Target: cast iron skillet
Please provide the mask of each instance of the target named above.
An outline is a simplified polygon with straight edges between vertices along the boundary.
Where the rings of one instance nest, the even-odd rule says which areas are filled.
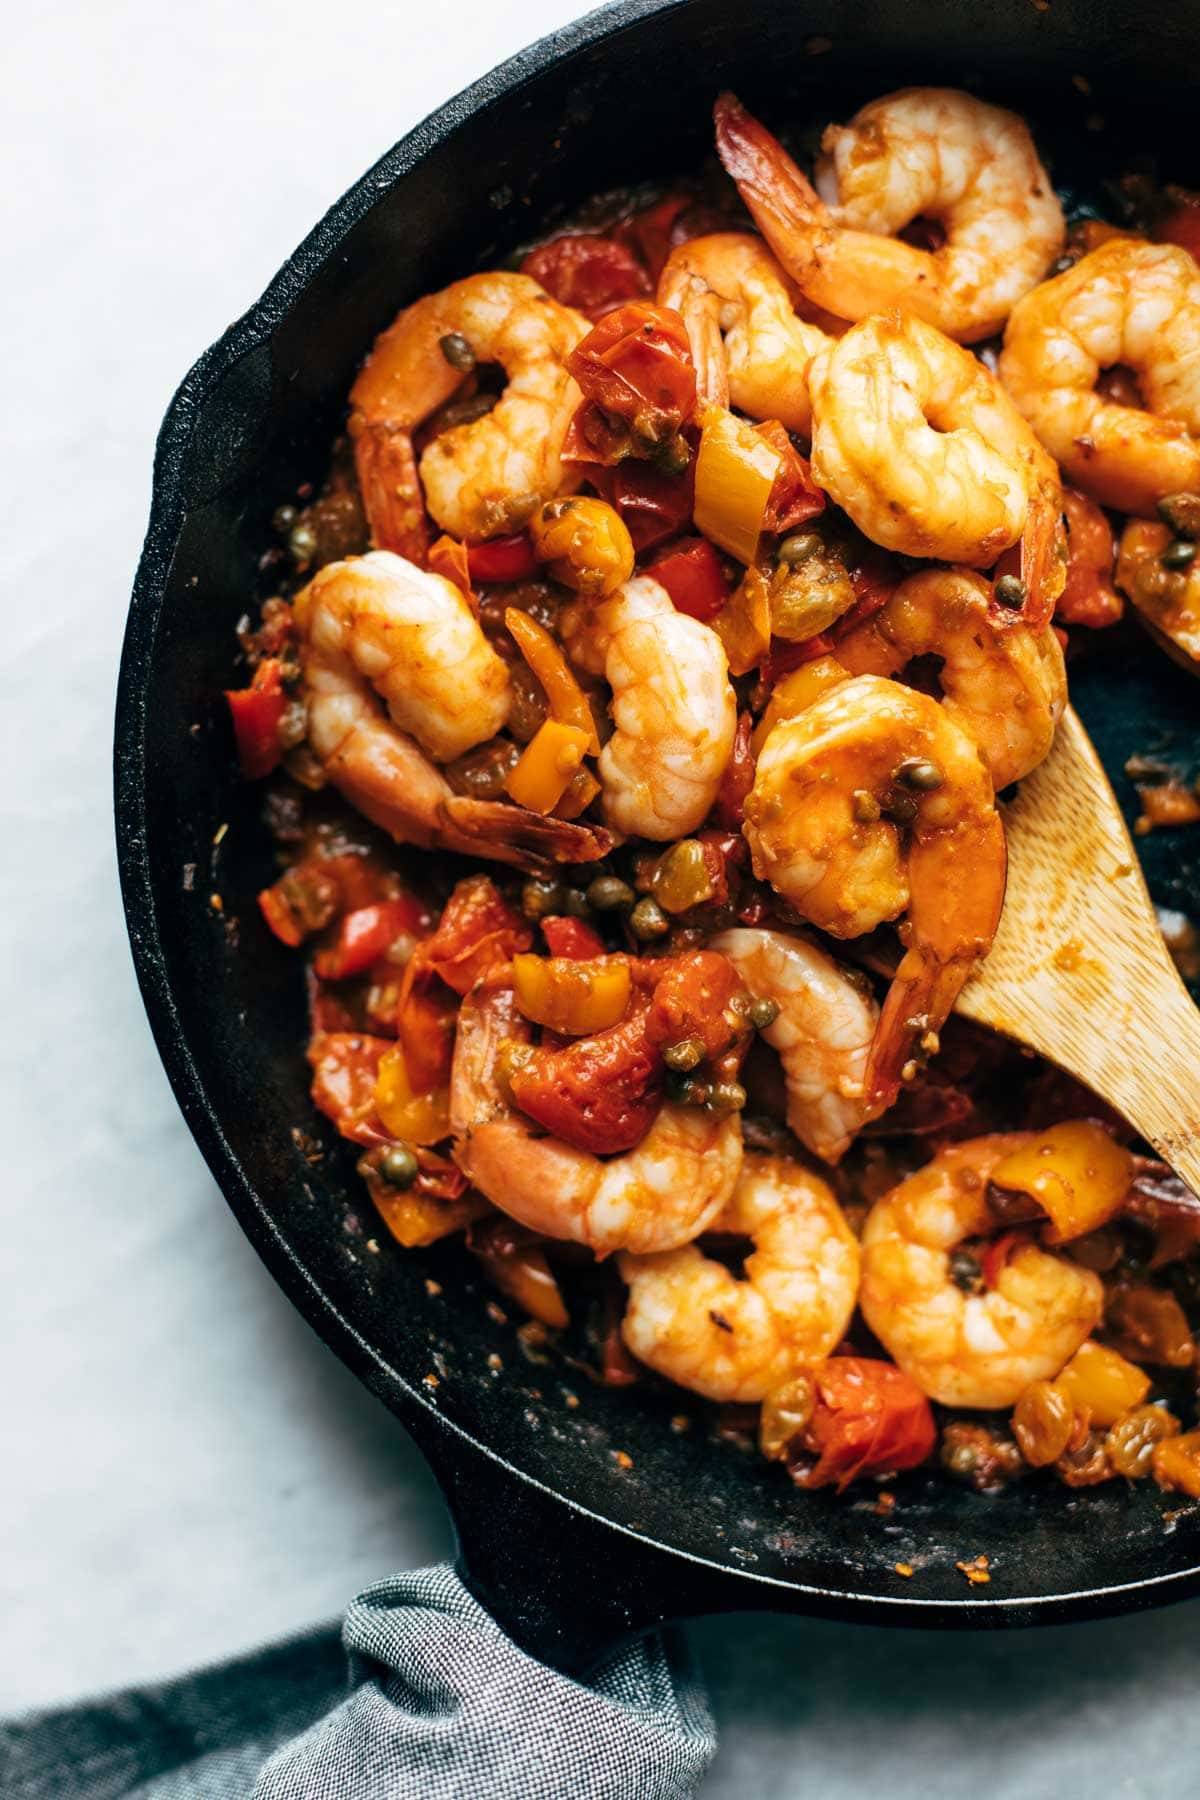
[[[116,814],[121,874],[133,954],[154,1033],[182,1110],[235,1214],[281,1285],[327,1342],[401,1419],[431,1460],[456,1521],[463,1575],[517,1639],[563,1668],[583,1668],[615,1640],[677,1615],[750,1607],[921,1625],[1027,1624],[1157,1604],[1200,1587],[1200,1509],[1118,1483],[1077,1493],[1037,1479],[992,1501],[921,1476],[907,1478],[893,1520],[824,1493],[804,1497],[758,1459],[668,1428],[669,1402],[586,1386],[576,1410],[565,1407],[564,1371],[524,1361],[511,1326],[490,1317],[472,1264],[461,1250],[399,1253],[372,1217],[346,1149],[315,1117],[307,1097],[299,962],[266,936],[252,899],[272,868],[255,792],[238,784],[219,691],[231,681],[234,621],[252,603],[272,510],[302,480],[320,475],[357,361],[399,304],[495,258],[597,189],[691,167],[708,152],[714,91],[732,84],[773,123],[845,117],[857,102],[908,82],[967,84],[1022,109],[1096,160],[1119,131],[1121,152],[1154,147],[1179,180],[1198,175],[1187,154],[1200,61],[1200,7],[1175,0],[1150,9],[1134,0],[993,0],[984,8],[949,1],[625,0],[536,44],[459,96],[401,142],[328,213],[251,309],[191,370],[170,407],[158,443],[151,519],[128,618],[116,718]],[[1073,692],[1127,803],[1124,757],[1170,731],[1176,752],[1200,750],[1191,680],[1156,653],[1124,675],[1081,669]],[[1194,832],[1149,839],[1146,860],[1158,900],[1180,906],[1198,887]],[[992,1559],[991,1586],[972,1589],[953,1565],[984,1550]],[[327,1155],[313,1166],[292,1138],[295,1125],[321,1134]],[[1086,129],[1089,113],[1110,119],[1109,136]],[[216,861],[214,829],[230,823]]]

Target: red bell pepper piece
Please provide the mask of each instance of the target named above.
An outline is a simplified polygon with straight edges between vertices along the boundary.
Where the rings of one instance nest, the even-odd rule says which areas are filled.
[[[365,973],[402,934],[417,936],[428,930],[432,921],[423,905],[410,895],[355,909],[344,915],[339,923],[333,944],[317,952],[313,962],[316,973],[322,980],[342,980]]]
[[[696,536],[683,539],[665,551],[647,567],[645,572],[665,588],[677,610],[703,623],[708,623],[720,613],[729,596],[729,589],[718,554],[706,538]]]
[[[248,780],[260,779],[273,771],[284,755],[277,731],[289,703],[282,684],[282,665],[278,659],[268,658],[259,663],[249,687],[238,690],[226,690],[242,772]]]
[[[650,292],[650,281],[637,258],[626,245],[608,237],[585,233],[568,233],[537,247],[524,258],[521,268],[558,301],[586,313],[596,320],[620,303]]]
[[[527,580],[537,572],[538,565],[528,533],[523,532],[509,536],[493,538],[480,543],[467,545],[467,565],[471,582],[506,583]]]

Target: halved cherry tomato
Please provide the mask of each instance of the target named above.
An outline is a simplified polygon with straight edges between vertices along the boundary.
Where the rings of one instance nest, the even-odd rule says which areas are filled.
[[[238,690],[226,690],[225,695],[230,711],[242,773],[249,780],[259,779],[271,773],[281,760],[284,752],[277,732],[289,702],[282,686],[282,663],[276,658],[266,658],[258,664],[249,687]]]
[[[390,1141],[375,1110],[375,1089],[380,1059],[394,1047],[391,1039],[353,1032],[318,1032],[311,1038],[307,1054],[313,1073],[311,1092],[314,1103],[333,1122],[341,1135],[359,1144],[371,1146]]]
[[[559,302],[584,312],[596,320],[620,303],[650,292],[650,282],[641,264],[626,245],[608,237],[586,233],[568,233],[535,248],[521,263],[522,272],[532,277]]]
[[[648,1001],[637,998],[624,1019],[609,1030],[558,1048],[535,1048],[528,1062],[512,1072],[510,1083],[511,1096],[520,1109],[554,1135],[581,1150],[599,1155],[614,1154],[633,1148],[647,1133],[660,1106],[665,1068],[657,1051],[648,1043],[645,1029]]]
[[[602,938],[591,926],[571,916],[551,916],[542,919],[541,928],[551,955],[579,960],[584,960],[605,954],[606,947]]]
[[[468,877],[457,884],[447,902],[435,932],[420,947],[413,962],[437,975],[459,994],[464,996],[479,978],[499,964],[509,961],[514,953],[530,949],[533,934],[519,915],[510,907],[488,876]]]
[[[919,1465],[931,1454],[936,1440],[936,1429],[929,1401],[909,1376],[891,1363],[854,1356],[833,1356],[816,1365],[811,1372],[816,1392],[813,1414],[800,1439],[800,1449],[817,1460],[810,1466],[788,1457],[790,1473],[799,1486],[809,1488],[835,1484],[840,1491],[861,1474],[898,1472]]]
[[[570,460],[610,465],[630,456],[645,458],[671,439],[691,419],[695,404],[696,380],[686,328],[678,312],[637,300],[608,313],[567,357],[567,366],[585,396],[572,421],[563,454]]]
[[[748,1032],[744,1017],[733,1010],[732,1001],[746,992],[740,976],[729,959],[714,951],[698,950],[667,959],[653,992],[646,1028],[647,1039],[654,1047],[664,1047],[694,1037],[702,1042],[706,1058],[720,1055],[738,1037]]]
[[[694,458],[680,475],[667,475],[650,463],[629,459],[609,469],[594,465],[589,470],[589,480],[617,511],[628,529],[635,548],[639,554],[675,536],[691,521],[694,505]]]
[[[637,211],[615,228],[614,235],[630,246],[646,265],[653,281],[657,282],[671,250],[677,241],[676,228],[681,215],[692,205],[690,196],[677,194],[667,196],[648,207]]]
[[[698,536],[681,539],[648,565],[645,572],[666,590],[677,610],[703,623],[709,623],[721,610],[729,597],[729,587],[724,575],[719,556],[707,539]]]
[[[536,573],[538,566],[531,540],[526,531],[512,536],[499,537],[466,546],[468,572],[472,582],[506,583],[527,580]]]
[[[313,962],[316,973],[322,980],[342,980],[364,973],[403,935],[417,937],[430,929],[432,919],[426,908],[414,896],[404,896],[354,910],[344,915],[339,923],[334,943],[317,952]]]
[[[763,525],[766,532],[779,533],[790,531],[823,512],[826,504],[826,496],[813,479],[809,463],[794,446],[784,426],[776,419],[758,424],[757,431],[780,456],[780,465],[768,499]]]

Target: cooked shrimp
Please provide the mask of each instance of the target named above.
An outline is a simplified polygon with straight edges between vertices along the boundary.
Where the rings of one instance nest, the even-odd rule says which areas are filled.
[[[325,566],[297,598],[309,745],[331,782],[350,803],[398,840],[427,848],[436,846],[534,868],[549,860],[591,860],[604,853],[609,834],[563,821],[541,818],[514,806],[455,795],[432,758],[447,760],[497,734],[507,719],[511,696],[506,665],[494,654],[460,591],[439,575],[417,569],[391,552],[377,552]]]
[[[761,239],[746,233],[722,232],[690,240],[674,249],[659,280],[658,303],[675,308],[685,319],[697,374],[698,399],[724,408],[731,404],[753,419],[778,419],[787,429],[807,436],[812,425],[807,373],[812,356],[829,341],[825,331],[796,315],[797,293]]]
[[[1195,559],[1182,568],[1167,567],[1161,557],[1172,537],[1170,528],[1157,522],[1135,519],[1127,522],[1121,539],[1115,574],[1116,583],[1151,628],[1191,662],[1200,662],[1200,560]]]
[[[760,1034],[779,1055],[787,1082],[787,1125],[810,1150],[830,1163],[838,1161],[867,1117],[866,1076],[869,1054],[878,1020],[878,1008],[864,980],[839,965],[829,953],[803,937],[774,930],[735,927],[711,939],[708,947],[728,957],[753,995],[776,1002],[779,1016]]]
[[[832,203],[828,206],[772,135],[729,94],[720,96],[715,111],[718,153],[760,228],[785,268],[810,300],[837,316],[857,320],[875,312],[898,308],[969,344],[999,331],[1015,303],[1040,280],[1061,250],[1065,232],[1061,209],[1023,120],[954,89],[913,88],[886,96],[864,107],[848,126],[828,128],[817,181]],[[915,248],[895,235],[918,218],[932,219],[945,231],[945,243],[937,250]]]
[[[455,1160],[470,1182],[494,1204],[526,1226],[549,1237],[585,1243],[601,1256],[623,1249],[646,1253],[677,1248],[702,1232],[731,1196],[742,1161],[741,1122],[735,1113],[718,1119],[701,1109],[664,1103],[643,1140],[627,1153],[603,1159],[543,1133],[534,1122],[504,1103],[497,1083],[496,1062],[502,1043],[527,1041],[529,1027],[517,1011],[510,990],[495,986],[469,994],[459,1012],[451,1080],[450,1111]]]
[[[944,1148],[928,1165],[878,1200],[867,1217],[862,1237],[863,1268],[859,1300],[868,1325],[895,1360],[933,1400],[948,1405],[990,1409],[1011,1406],[1031,1381],[1054,1378],[1099,1322],[1105,1294],[1099,1276],[1079,1264],[1026,1243],[1012,1252],[989,1291],[969,1292],[953,1278],[951,1255],[966,1240],[996,1232],[996,1222],[985,1200],[990,1170],[1033,1134],[1007,1132]]]
[[[980,748],[996,790],[1028,774],[1048,753],[1067,698],[1066,672],[1061,646],[1049,623],[1035,630],[1022,616],[995,601],[990,584],[974,572],[958,569],[931,569],[918,573],[901,584],[881,611],[837,641],[837,659],[854,674],[896,675],[917,657],[936,656],[942,660],[939,674],[944,710]]]
[[[518,529],[541,503],[578,485],[559,460],[564,434],[581,396],[563,361],[590,327],[587,318],[552,299],[530,276],[498,271],[472,275],[407,307],[377,339],[351,391],[350,429],[364,504],[375,544],[421,558],[428,542],[425,508],[441,528],[463,539],[484,539]],[[452,396],[473,364],[499,364],[508,380],[501,398],[485,416],[443,430],[424,450],[417,470],[411,433]],[[449,342],[457,360],[452,364],[444,347]]]
[[[1057,470],[996,378],[968,351],[919,319],[890,314],[864,320],[814,358],[808,375],[813,406],[812,467],[815,480],[875,543],[904,554],[988,567],[1035,522],[1034,496],[1058,495]]]
[[[663,842],[686,836],[700,824],[712,806],[732,750],[736,726],[736,706],[724,648],[712,628],[677,611],[665,590],[647,576],[628,581],[608,600],[574,603],[562,617],[562,634],[569,655],[591,674],[603,674],[612,689],[611,713],[616,728],[598,759],[605,818],[616,831]]]
[[[875,675],[859,675],[832,685],[799,715],[776,722],[761,749],[743,825],[756,872],[817,926],[840,938],[858,936],[908,910],[906,948],[881,1013],[865,1077],[870,1117],[891,1103],[917,1042],[929,1050],[975,962],[990,949],[1003,903],[1006,863],[1003,829],[994,805],[992,784],[977,746],[934,699]]]
[[[1102,503],[1132,513],[1151,514],[1158,500],[1173,492],[1200,489],[1200,269],[1185,249],[1115,237],[1030,294],[1012,311],[999,364],[1000,379],[1070,481]],[[1115,403],[1095,390],[1101,371],[1119,363],[1135,372],[1148,410]]]
[[[633,1354],[667,1378],[718,1402],[758,1402],[800,1365],[824,1359],[843,1337],[856,1303],[860,1259],[858,1245],[828,1184],[793,1161],[764,1155],[747,1155],[731,1198],[713,1222],[712,1229],[751,1238],[755,1246],[740,1280],[693,1244],[652,1255],[622,1255],[618,1265],[630,1292],[621,1335]]]

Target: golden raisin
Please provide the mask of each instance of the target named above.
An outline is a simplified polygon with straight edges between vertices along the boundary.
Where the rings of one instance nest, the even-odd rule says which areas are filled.
[[[1185,1434],[1164,1439],[1155,1447],[1152,1457],[1152,1473],[1160,1487],[1177,1490],[1200,1499],[1200,1430],[1194,1430]]]
[[[1156,1446],[1168,1438],[1178,1435],[1180,1428],[1179,1420],[1164,1409],[1153,1405],[1142,1405],[1130,1409],[1109,1429],[1105,1442],[1107,1455],[1116,1473],[1132,1480],[1141,1479],[1149,1475]]]
[[[1012,1429],[1025,1461],[1034,1467],[1042,1467],[1058,1461],[1067,1450],[1074,1424],[1074,1409],[1068,1397],[1050,1382],[1042,1380],[1029,1384],[1018,1400],[1012,1416]]]
[[[790,1445],[807,1427],[812,1417],[816,1398],[814,1385],[808,1374],[797,1374],[767,1395],[762,1404],[759,1435],[760,1447],[764,1456],[771,1460],[783,1460]]]
[[[1090,1430],[1079,1447],[1065,1452],[1056,1462],[1055,1469],[1060,1480],[1070,1487],[1091,1486],[1112,1479],[1115,1471],[1108,1457],[1104,1434]]]
[[[1184,1368],[1192,1362],[1195,1346],[1188,1320],[1177,1299],[1165,1290],[1146,1285],[1115,1288],[1109,1293],[1106,1310],[1106,1326],[1118,1351],[1135,1361]]]

